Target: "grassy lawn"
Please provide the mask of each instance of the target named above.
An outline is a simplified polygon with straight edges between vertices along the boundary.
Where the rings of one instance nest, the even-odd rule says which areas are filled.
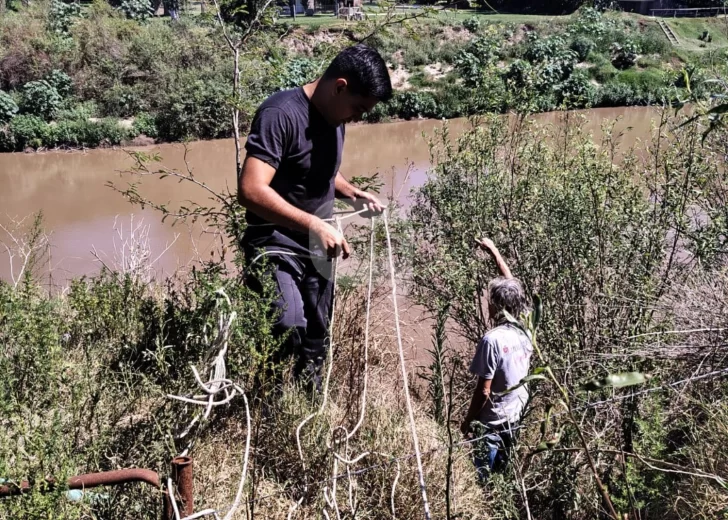
[[[664,19],[676,34],[682,47],[691,50],[708,50],[720,48],[728,46],[728,39],[726,36],[728,29],[728,20],[720,18],[666,18]],[[707,29],[712,37],[712,42],[705,43],[698,39]]]
[[[497,14],[489,11],[475,10],[443,10],[428,19],[456,22],[475,17],[485,22],[518,23],[522,24],[544,22],[558,22],[568,20],[569,16],[552,16],[521,14]],[[357,23],[353,21],[348,22],[334,17],[333,13],[319,13],[311,17],[298,15],[295,21],[289,17],[281,17],[279,21],[312,28],[337,26],[342,27]],[[363,9],[367,16],[371,18],[384,15],[377,7],[365,5]],[[414,9],[398,10],[398,14],[413,14],[423,12]]]

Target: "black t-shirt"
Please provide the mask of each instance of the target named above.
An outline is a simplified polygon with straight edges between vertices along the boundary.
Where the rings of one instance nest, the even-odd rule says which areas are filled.
[[[245,146],[248,157],[254,157],[272,166],[276,171],[270,185],[281,197],[296,208],[325,219],[332,216],[335,192],[334,183],[340,165],[344,143],[345,129],[343,124],[336,127],[329,125],[310,101],[301,87],[292,90],[282,91],[271,96],[258,108]],[[255,247],[281,246],[290,248],[296,245],[311,249],[309,236],[281,226],[272,225],[249,209],[245,215],[249,226],[245,233],[244,244]]]

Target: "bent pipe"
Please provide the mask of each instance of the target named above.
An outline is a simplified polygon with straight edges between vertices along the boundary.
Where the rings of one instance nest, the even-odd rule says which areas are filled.
[[[160,481],[159,476],[156,472],[146,469],[133,468],[96,473],[92,473],[71,477],[67,482],[68,489],[83,489],[109,485],[116,485],[133,482],[142,482],[150,485],[156,488],[160,488]],[[33,491],[33,485],[27,481],[22,481],[18,484],[4,485],[0,486],[0,497],[16,496]],[[46,480],[46,487],[41,492],[53,490],[56,486],[55,479],[50,478]]]

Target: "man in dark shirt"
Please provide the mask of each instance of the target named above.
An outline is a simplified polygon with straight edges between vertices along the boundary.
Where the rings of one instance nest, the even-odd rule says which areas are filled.
[[[340,255],[348,257],[350,249],[343,235],[330,221],[335,197],[348,201],[356,208],[380,213],[384,209],[376,197],[357,188],[344,179],[339,170],[344,143],[345,123],[359,119],[379,102],[391,98],[392,89],[386,64],[376,50],[360,44],[343,50],[331,63],[321,78],[300,88],[276,93],[266,100],[256,113],[246,145],[247,154],[238,186],[238,199],[247,210],[248,227],[243,238],[243,246],[249,264],[264,255],[271,265],[278,292],[275,308],[277,315],[273,333],[280,335],[287,334],[281,357],[291,354],[297,356],[294,373],[311,379],[320,388],[320,369],[325,359],[332,298],[331,259]],[[261,289],[260,280],[252,279],[252,287]]]

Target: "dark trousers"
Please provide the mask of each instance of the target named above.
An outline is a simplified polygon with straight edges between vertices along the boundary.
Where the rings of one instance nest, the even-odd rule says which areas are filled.
[[[270,255],[266,257],[268,268],[258,276],[272,276],[276,293],[272,308],[275,318],[273,329],[274,336],[286,338],[273,361],[278,362],[292,355],[295,359],[294,376],[298,379],[310,379],[318,389],[321,383],[321,370],[326,358],[329,339],[329,326],[332,308],[333,282],[331,278],[331,262],[323,259],[314,263],[312,260],[288,256]],[[249,276],[247,282],[252,289],[261,292],[263,285],[257,276]],[[252,255],[247,255],[249,262]]]
[[[509,461],[511,451],[514,447],[518,428],[517,424],[504,425],[500,427],[494,427],[477,422],[473,429],[475,436],[479,440],[475,442],[473,453],[474,464],[481,483],[486,483],[491,473],[504,471]]]

